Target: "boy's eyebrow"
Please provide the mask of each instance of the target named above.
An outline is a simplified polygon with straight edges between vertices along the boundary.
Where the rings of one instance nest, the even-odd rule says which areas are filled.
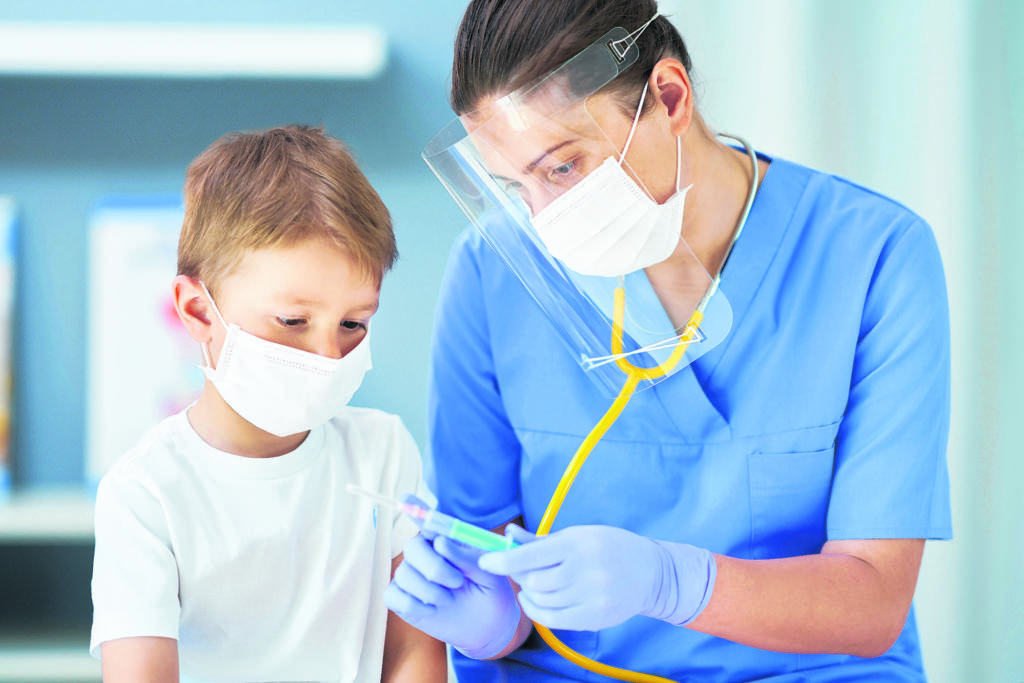
[[[288,303],[296,305],[313,307],[322,303],[323,301],[296,296],[288,297]],[[352,307],[349,312],[376,312],[379,307],[379,301],[375,301]]]
[[[321,303],[319,300],[309,299],[301,297],[293,296],[287,299],[288,303],[304,306],[313,306]]]
[[[368,312],[372,313],[377,311],[379,307],[379,302],[374,303],[370,303],[360,306],[351,309],[351,312]]]

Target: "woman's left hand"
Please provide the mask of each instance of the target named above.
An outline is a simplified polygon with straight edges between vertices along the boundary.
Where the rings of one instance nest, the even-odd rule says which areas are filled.
[[[700,613],[710,598],[716,572],[714,557],[709,551],[684,544],[656,541],[619,528],[598,525],[569,527],[547,536],[535,537],[517,526],[510,524],[505,533],[523,544],[508,551],[487,553],[479,558],[479,566],[486,571],[509,576],[521,587],[519,602],[524,612],[533,620],[550,628],[578,630],[599,630],[617,625],[634,616],[642,614],[677,624],[689,623]]]

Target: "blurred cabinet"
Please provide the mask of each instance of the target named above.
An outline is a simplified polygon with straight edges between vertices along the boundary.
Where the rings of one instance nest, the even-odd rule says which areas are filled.
[[[0,505],[0,631],[0,683],[100,681],[100,664],[88,655],[89,632],[91,613],[89,587],[94,540],[93,529],[93,499],[85,490],[75,488],[42,490],[16,494]]]

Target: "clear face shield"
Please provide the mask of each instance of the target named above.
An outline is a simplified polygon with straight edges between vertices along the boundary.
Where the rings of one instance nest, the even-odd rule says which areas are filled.
[[[631,34],[619,26],[540,81],[524,87],[450,123],[425,148],[423,158],[489,244],[502,257],[548,317],[581,367],[611,396],[619,392],[628,374],[637,375],[636,389],[647,388],[696,360],[723,340],[732,325],[732,310],[708,272],[681,237],[685,189],[680,189],[677,146],[676,193],[659,205],[625,158],[636,123],[625,133],[621,113],[603,88],[638,59],[638,49]]]

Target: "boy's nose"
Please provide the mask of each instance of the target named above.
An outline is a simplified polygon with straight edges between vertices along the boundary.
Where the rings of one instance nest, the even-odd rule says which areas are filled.
[[[334,334],[321,338],[313,352],[322,356],[333,359],[339,359],[346,355],[350,349],[345,340],[343,340],[340,334]]]

